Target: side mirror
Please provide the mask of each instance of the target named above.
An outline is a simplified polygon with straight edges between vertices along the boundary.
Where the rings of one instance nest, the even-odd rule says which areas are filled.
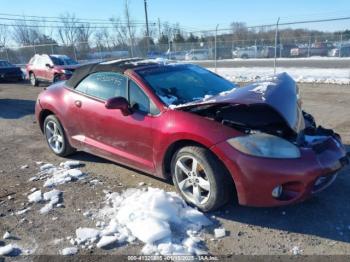
[[[53,66],[47,63],[47,64],[44,65],[49,68],[53,68]]]
[[[121,110],[122,114],[125,116],[132,114],[129,103],[124,97],[115,97],[108,99],[105,104],[105,107],[108,109],[116,109]]]

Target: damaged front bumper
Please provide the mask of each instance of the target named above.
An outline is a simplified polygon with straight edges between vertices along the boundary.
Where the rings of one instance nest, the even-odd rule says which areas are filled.
[[[296,159],[281,159],[263,158],[246,155],[236,150],[226,142],[220,143],[212,147],[212,151],[218,155],[224,162],[234,180],[236,188],[239,204],[244,205],[260,207],[285,205],[302,201],[312,195],[321,191],[330,185],[335,179],[338,173],[345,165],[349,164],[349,155],[346,151],[340,140],[333,136],[330,136],[317,146],[300,148],[301,157]],[[276,188],[281,187],[281,194],[277,196],[272,193]]]

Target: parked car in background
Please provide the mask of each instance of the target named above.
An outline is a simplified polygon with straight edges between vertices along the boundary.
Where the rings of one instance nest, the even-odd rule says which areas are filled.
[[[166,55],[166,58],[176,60],[185,60],[186,58],[186,56],[187,52],[185,51],[174,51],[172,52],[168,52],[164,55]]]
[[[63,80],[69,79],[76,68],[80,66],[78,62],[69,57],[65,55],[45,55],[47,54],[39,55],[38,54],[31,58],[29,62],[26,66],[26,71],[27,77],[30,81],[33,86],[38,86],[40,82],[46,82],[51,83]]]
[[[211,211],[220,207],[233,198],[242,205],[255,206],[279,206],[300,202],[328,187],[336,178],[337,172],[350,162],[339,135],[332,130],[317,126],[312,116],[302,111],[298,89],[294,80],[286,73],[239,88],[231,82],[197,65],[158,62],[130,59],[86,65],[78,69],[68,81],[57,83],[44,90],[38,97],[35,109],[37,121],[50,149],[58,156],[67,156],[77,150],[83,150],[156,176],[165,179],[172,179],[177,190],[186,201],[204,211]]]
[[[234,58],[240,58],[244,59],[253,58],[260,58],[267,57],[266,48],[265,48],[262,46],[249,46],[251,47],[239,48],[237,49],[232,52]]]
[[[209,50],[207,49],[191,49],[185,56],[185,60],[208,60],[209,58]]]
[[[12,64],[5,60],[0,60],[0,81],[19,81],[23,80],[23,73],[20,67],[18,67]]]
[[[349,45],[347,46],[343,46],[336,48],[330,50],[328,55],[332,57],[350,57],[350,47]]]
[[[296,48],[292,48],[290,52],[292,57],[299,57],[318,56],[328,56],[329,51],[334,48],[334,45],[331,43],[326,42],[323,42],[319,43],[314,43],[310,45],[312,46],[305,46],[305,45],[301,47],[300,46]]]
[[[294,44],[281,44],[278,49],[277,52],[279,57],[290,57],[291,55],[291,49],[298,48],[298,46]]]
[[[220,46],[218,47],[217,48],[217,59],[231,59],[233,58],[232,51],[232,46]],[[215,55],[215,51],[213,51],[213,55]]]

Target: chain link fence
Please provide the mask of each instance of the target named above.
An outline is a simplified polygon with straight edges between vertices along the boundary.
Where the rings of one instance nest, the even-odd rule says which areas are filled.
[[[216,29],[199,32],[192,32],[191,35],[195,35],[194,41],[186,41],[178,42],[170,39],[167,43],[157,43],[157,39],[151,39],[148,41],[142,41],[142,39],[134,39],[133,45],[113,46],[105,44],[100,41],[98,43],[90,42],[76,43],[70,46],[66,46],[58,44],[51,44],[35,45],[20,47],[4,47],[0,48],[0,59],[4,59],[15,64],[26,64],[34,54],[57,54],[66,55],[82,63],[93,61],[99,61],[132,57],[153,58],[164,58],[178,60],[208,60],[241,59],[296,58],[304,57],[304,58],[316,56],[327,57],[350,57],[350,31],[346,30],[328,33],[313,30],[301,29],[291,29],[291,24],[283,26],[276,25],[249,27],[233,32],[233,28],[227,29],[220,29],[218,26]]]

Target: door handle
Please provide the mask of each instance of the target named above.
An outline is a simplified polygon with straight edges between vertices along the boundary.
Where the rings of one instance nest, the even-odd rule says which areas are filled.
[[[77,100],[74,102],[75,106],[80,108],[82,106],[82,102],[79,100]]]

